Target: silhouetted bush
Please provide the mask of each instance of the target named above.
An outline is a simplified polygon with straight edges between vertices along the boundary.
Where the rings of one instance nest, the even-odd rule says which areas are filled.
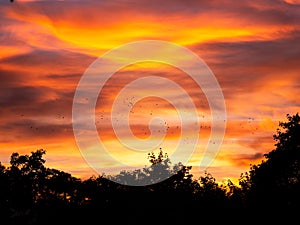
[[[277,132],[274,136],[276,142],[275,149],[264,155],[265,159],[260,164],[251,166],[249,172],[242,173],[239,182],[239,186],[235,185],[229,180],[227,184],[220,185],[209,172],[196,179],[190,172],[192,167],[183,165],[179,163],[173,165],[166,154],[161,150],[157,157],[152,153],[148,155],[150,166],[143,169],[131,171],[122,171],[117,175],[108,177],[104,175],[94,176],[84,180],[74,177],[70,174],[56,169],[44,167],[46,150],[40,149],[28,155],[20,155],[16,153],[12,153],[9,167],[5,167],[0,162],[0,202],[1,224],[30,224],[81,223],[93,222],[96,218],[102,221],[104,217],[108,217],[115,222],[134,224],[138,224],[146,218],[167,222],[173,221],[185,223],[192,220],[199,221],[190,211],[195,210],[203,215],[207,212],[225,212],[238,214],[252,210],[258,210],[267,208],[278,209],[300,209],[300,118],[298,113],[292,116],[287,115],[287,122],[280,122]],[[136,186],[121,185],[129,180],[142,183],[151,181],[152,185]],[[161,174],[170,175],[168,179],[160,180]]]

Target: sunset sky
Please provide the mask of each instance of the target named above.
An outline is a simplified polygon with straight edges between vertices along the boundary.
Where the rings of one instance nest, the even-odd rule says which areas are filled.
[[[219,182],[228,178],[236,181],[242,172],[248,171],[251,164],[259,163],[263,159],[263,155],[274,148],[273,135],[278,127],[278,122],[286,120],[286,114],[294,114],[300,110],[300,0],[263,0],[259,1],[207,0],[176,0],[160,1],[156,0],[100,1],[93,0],[38,1],[16,0],[12,3],[8,0],[0,0],[0,155],[0,161],[7,166],[12,151],[27,154],[38,149],[46,149],[46,165],[69,172],[75,176],[86,178],[96,173],[85,160],[77,145],[72,126],[72,107],[74,94],[79,81],[86,70],[96,59],[112,49],[129,42],[148,40],[159,40],[171,42],[189,49],[203,59],[215,76],[223,92],[227,115],[225,136],[217,155],[207,169]],[[204,174],[198,169],[211,129],[210,107],[200,88],[180,69],[160,63],[149,63],[145,62],[128,66],[117,72],[105,85],[96,106],[95,121],[99,136],[114,158],[135,166],[147,165],[147,152],[139,153],[123,149],[112,128],[110,112],[115,98],[125,85],[142,76],[157,76],[169,79],[181,85],[192,98],[197,109],[200,122],[200,137],[198,145],[188,164],[193,166],[193,174],[197,177]],[[133,134],[144,141],[150,134],[148,124],[154,117],[161,116],[165,122],[165,140],[160,147],[171,156],[181,135],[179,120],[174,106],[167,101],[157,97],[149,97],[135,103],[130,110],[130,123]],[[181,97],[170,87],[164,86],[159,89],[155,87],[149,91],[157,92],[161,91],[171,96]],[[123,104],[131,104],[132,95],[128,95],[129,101]],[[123,138],[128,138],[126,130],[122,131]],[[141,90],[145,90],[150,85],[145,84]],[[115,165],[103,165],[113,169]]]

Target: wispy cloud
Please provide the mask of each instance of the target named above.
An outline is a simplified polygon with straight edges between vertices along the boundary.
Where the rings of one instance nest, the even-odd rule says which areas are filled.
[[[5,160],[13,150],[29,151],[46,146],[48,150],[49,164],[63,168],[83,176],[91,172],[77,148],[72,129],[72,109],[73,97],[78,83],[88,66],[108,50],[128,42],[150,39],[170,41],[184,46],[195,52],[207,63],[219,82],[224,94],[228,118],[224,142],[219,153],[209,170],[214,170],[218,178],[236,176],[248,169],[250,163],[259,162],[263,154],[273,148],[274,141],[272,137],[280,120],[285,120],[285,113],[293,113],[300,110],[299,91],[300,25],[299,2],[295,0],[277,1],[266,0],[260,1],[179,1],[144,1],[75,1],[18,1],[12,2],[1,0],[0,15],[0,95],[0,159]],[[119,146],[111,124],[111,108],[115,97],[125,85],[142,76],[157,76],[169,79],[179,84],[188,92],[198,109],[202,135],[198,150],[191,160],[191,165],[197,167],[206,144],[205,140],[211,132],[211,121],[209,105],[203,91],[182,71],[171,66],[145,63],[126,67],[117,72],[107,83],[100,94],[96,108],[96,126],[99,133],[107,144],[115,147],[114,153],[116,157],[126,157],[130,162],[130,155],[124,156]],[[177,115],[172,104],[151,97],[137,103],[129,114],[132,122],[132,131],[137,137],[146,138],[151,134],[148,125],[153,116],[163,116],[167,122],[166,138],[172,147],[180,135]],[[173,90],[161,88],[160,92],[167,92],[179,101],[184,101],[183,95]],[[145,89],[149,87],[146,82],[140,88]],[[173,152],[165,144],[166,151]],[[126,138],[127,130],[121,132]],[[157,88],[153,88],[153,92],[158,92]]]

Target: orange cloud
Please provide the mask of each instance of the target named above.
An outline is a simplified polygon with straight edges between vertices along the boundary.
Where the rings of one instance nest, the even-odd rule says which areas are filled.
[[[87,176],[93,172],[82,157],[74,139],[72,127],[72,103],[77,84],[88,66],[99,56],[118,45],[137,40],[154,39],[169,41],[186,46],[206,61],[218,80],[224,94],[228,119],[226,133],[223,144],[214,162],[209,168],[217,178],[237,177],[248,168],[250,162],[255,163],[262,159],[262,154],[273,148],[274,141],[272,137],[280,120],[285,120],[285,114],[299,111],[299,80],[300,34],[299,24],[300,16],[297,1],[276,1],[271,4],[267,1],[157,1],[149,1],[141,0],[126,4],[122,1],[94,1],[32,2],[20,1],[13,3],[2,3],[0,11],[1,30],[0,77],[0,161],[8,162],[9,154],[13,151],[27,152],[40,148],[47,148],[47,163],[51,166],[67,170],[79,176]],[[169,79],[181,85],[190,95],[197,108],[201,127],[199,145],[189,163],[193,165],[195,174],[201,174],[197,170],[211,131],[211,119],[209,105],[203,91],[184,72],[171,66],[154,63],[141,63],[121,69],[108,81],[100,94],[96,108],[96,126],[106,145],[111,146],[113,155],[130,163],[147,163],[147,159],[141,154],[138,159],[124,154],[111,125],[111,110],[114,99],[124,86],[143,76],[158,76]],[[134,105],[130,114],[131,130],[138,137],[146,140],[150,133],[148,125],[153,116],[162,116],[166,121],[166,138],[162,148],[171,154],[180,136],[178,116],[171,103],[155,98],[147,98]],[[184,98],[174,90],[161,88],[159,91],[167,92],[179,101]],[[127,131],[123,129],[123,136],[127,137]],[[146,83],[140,89],[147,88]]]

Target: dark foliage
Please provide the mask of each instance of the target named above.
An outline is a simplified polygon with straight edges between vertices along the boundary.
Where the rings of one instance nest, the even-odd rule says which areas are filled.
[[[278,208],[295,209],[300,207],[300,117],[298,113],[292,116],[287,114],[287,122],[280,122],[276,134],[272,137],[276,140],[275,149],[264,155],[265,159],[260,164],[251,166],[250,171],[241,175],[240,184],[242,187],[242,193],[246,196],[245,200],[248,206],[254,207],[278,209]]]
[[[20,155],[16,153],[12,153],[9,167],[5,167],[0,162],[0,202],[1,224],[61,224],[65,223],[86,224],[95,220],[104,221],[108,219],[113,223],[132,224],[139,224],[153,220],[153,223],[169,223],[173,222],[180,223],[197,222],[208,213],[215,213],[226,212],[230,215],[241,215],[242,211],[246,215],[250,210],[271,209],[300,209],[300,119],[299,114],[287,115],[287,122],[281,122],[274,138],[277,142],[274,149],[265,155],[265,159],[260,164],[251,166],[249,172],[241,174],[239,186],[233,184],[230,180],[225,184],[220,185],[210,173],[206,173],[197,179],[190,173],[192,168],[178,163],[174,165],[170,161],[167,155],[160,151],[158,155],[152,154],[147,155],[151,166],[140,170],[123,171],[112,177],[101,175],[84,180],[79,179],[66,172],[45,167],[45,161],[43,157],[46,153],[44,149],[37,150],[29,155]],[[129,179],[139,182],[152,181],[152,185],[132,186],[119,184]],[[162,174],[171,176],[165,180],[159,180]]]

